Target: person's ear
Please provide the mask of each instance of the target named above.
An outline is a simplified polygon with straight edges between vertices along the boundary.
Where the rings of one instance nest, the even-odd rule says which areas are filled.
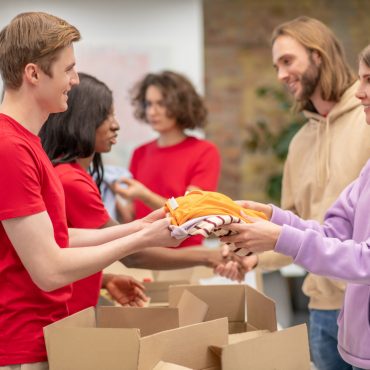
[[[32,63],[28,63],[25,67],[24,72],[24,76],[27,81],[32,84],[37,84],[39,80],[40,76],[40,72],[39,68],[36,64]]]

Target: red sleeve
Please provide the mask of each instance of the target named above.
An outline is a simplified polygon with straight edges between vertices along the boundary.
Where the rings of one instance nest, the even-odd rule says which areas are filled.
[[[0,147],[0,158],[2,159],[0,175],[0,220],[30,215],[41,212],[46,209],[41,193],[41,180],[42,174],[36,154],[23,142],[15,138],[11,140],[2,140]]]
[[[215,191],[217,190],[220,173],[220,169],[221,163],[219,151],[215,145],[206,141],[202,141],[203,145],[201,149],[195,153],[197,160],[192,171],[190,172],[189,186],[194,186],[198,187],[203,190],[210,191]]]
[[[87,173],[85,178],[76,173],[71,176],[63,176],[61,179],[65,194],[67,219],[69,227],[82,228],[99,228],[106,224],[110,218],[101,199],[99,191],[92,178]]]

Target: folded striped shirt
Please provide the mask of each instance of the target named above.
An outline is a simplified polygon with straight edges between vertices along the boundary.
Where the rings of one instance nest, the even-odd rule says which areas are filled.
[[[194,218],[186,222],[179,226],[172,225],[170,226],[171,232],[171,236],[177,239],[182,239],[188,236],[201,235],[207,238],[211,236],[220,237],[229,235],[234,234],[231,230],[224,229],[223,226],[228,225],[232,223],[246,223],[241,218],[229,215],[210,215]],[[230,245],[230,250],[236,254],[240,256],[245,256],[251,254],[240,248],[236,248],[234,245]]]

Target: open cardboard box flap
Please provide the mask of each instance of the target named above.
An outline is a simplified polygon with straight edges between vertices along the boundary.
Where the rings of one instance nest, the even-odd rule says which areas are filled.
[[[211,320],[222,317],[228,317],[230,333],[234,333],[255,330],[267,330],[272,332],[277,330],[276,313],[275,305],[274,301],[255,289],[247,285],[178,285],[169,287],[169,307],[177,307],[184,291],[187,290],[208,305],[208,310],[204,320]]]
[[[157,281],[143,282],[145,289],[145,293],[150,299],[150,304],[156,304],[167,305],[168,301],[168,293],[170,285],[178,285],[189,284],[189,280],[180,280],[162,281]]]
[[[222,370],[263,370],[267,369],[282,370],[310,370],[310,356],[309,351],[307,329],[305,324],[270,333],[265,331],[257,331],[254,336],[249,337],[245,336],[243,341],[241,336],[237,341],[223,346],[212,346],[211,348],[221,359]]]
[[[175,328],[180,327],[180,312],[178,308],[158,307],[148,307],[144,308],[132,307],[107,307],[103,306],[96,308],[96,319],[99,324],[99,327],[110,328],[135,328],[140,330],[140,336],[146,336],[158,332]]]
[[[188,291],[186,289],[183,293],[178,303],[177,307],[147,307],[143,308],[125,307],[113,307],[103,306],[96,309],[97,320],[102,327],[121,328],[136,328],[140,329],[141,335],[146,336],[158,332],[182,326],[203,322],[208,310],[208,305]]]

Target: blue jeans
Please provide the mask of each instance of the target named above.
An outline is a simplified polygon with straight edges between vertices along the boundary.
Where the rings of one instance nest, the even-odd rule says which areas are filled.
[[[312,358],[315,365],[318,370],[353,370],[352,366],[345,362],[341,357],[337,349],[337,332],[338,334],[337,318],[340,310],[321,310],[311,309],[309,317],[309,326],[310,346]]]

